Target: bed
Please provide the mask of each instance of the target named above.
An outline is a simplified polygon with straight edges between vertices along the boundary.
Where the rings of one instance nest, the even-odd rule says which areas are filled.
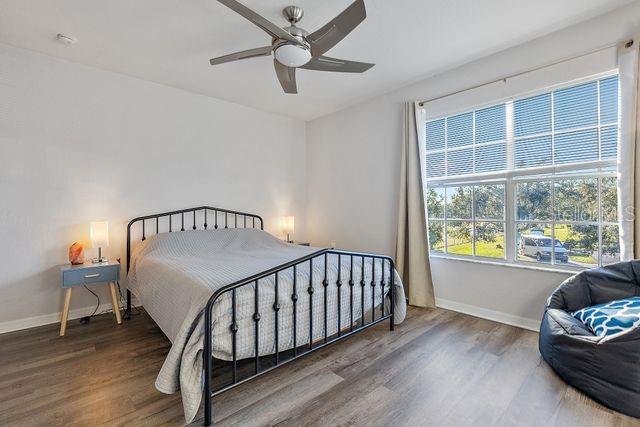
[[[211,207],[199,207],[136,218],[130,222],[127,231],[127,312],[131,311],[132,292],[173,344],[157,377],[156,388],[166,394],[181,391],[186,421],[191,422],[196,414],[204,393],[205,425],[212,424],[211,397],[308,353],[333,343],[383,321],[389,321],[390,329],[405,318],[406,308],[403,288],[391,258],[385,256],[293,245],[280,240],[264,231],[262,219],[258,215]],[[214,386],[212,376],[214,367],[229,370],[228,380]],[[238,368],[243,364],[251,363],[251,373]]]

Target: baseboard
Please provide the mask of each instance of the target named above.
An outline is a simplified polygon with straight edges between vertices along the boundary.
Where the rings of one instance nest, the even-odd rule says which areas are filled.
[[[467,304],[441,298],[436,298],[436,306],[442,308],[510,325],[538,332],[540,324],[540,320],[526,318]],[[0,323],[0,333],[5,333],[60,322],[61,312],[54,313],[9,321]],[[70,310],[69,315],[69,320],[77,319],[92,314],[95,306],[86,307]],[[111,309],[111,303],[103,303],[98,308],[98,312],[103,312]]]
[[[49,314],[3,322],[0,322],[0,334],[15,331],[46,325],[54,323],[59,323],[61,318],[61,312]],[[68,320],[72,320],[91,315],[96,308],[95,305],[81,308],[70,310]],[[96,313],[112,312],[112,306],[110,302],[107,302],[99,305]],[[132,295],[131,304],[135,307],[142,307],[136,297]]]
[[[521,317],[506,313],[492,310],[476,306],[440,298],[436,298],[436,306],[442,308],[466,314],[477,317],[482,318],[533,331],[539,332],[540,320]]]
[[[0,333],[5,333],[55,323],[59,323],[61,318],[61,312],[14,320],[0,323]],[[94,311],[96,307],[95,305],[91,306],[70,310],[68,319],[72,320],[91,315]],[[100,313],[112,310],[111,303],[103,303],[98,306],[97,313]]]

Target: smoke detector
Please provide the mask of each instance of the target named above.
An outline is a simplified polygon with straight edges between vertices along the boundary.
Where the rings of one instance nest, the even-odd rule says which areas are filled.
[[[56,39],[60,42],[68,45],[72,45],[77,43],[77,39],[69,35],[59,33],[56,35]]]

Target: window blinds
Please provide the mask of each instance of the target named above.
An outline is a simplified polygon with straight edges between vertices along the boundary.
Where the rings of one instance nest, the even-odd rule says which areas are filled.
[[[492,172],[502,172],[511,169],[524,171],[534,167],[575,164],[601,160],[615,160],[617,153],[618,113],[618,75],[611,75],[606,77],[545,92],[434,120],[425,122],[426,160],[426,174],[428,179]]]

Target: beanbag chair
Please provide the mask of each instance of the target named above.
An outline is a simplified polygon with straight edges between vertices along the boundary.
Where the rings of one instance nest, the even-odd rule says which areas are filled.
[[[608,335],[601,333],[597,335],[584,323],[572,315],[586,308],[599,308],[617,300],[626,300],[640,296],[640,261],[635,260],[583,271],[565,280],[553,293],[548,300],[540,329],[539,342],[539,349],[545,361],[568,383],[606,406],[633,417],[640,418],[640,328],[633,327]],[[590,312],[586,310],[577,315],[584,314]]]

